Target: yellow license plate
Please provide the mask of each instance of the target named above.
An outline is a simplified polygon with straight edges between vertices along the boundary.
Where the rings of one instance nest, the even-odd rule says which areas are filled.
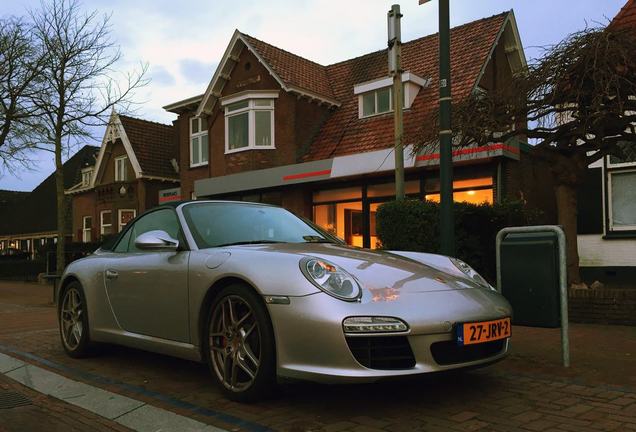
[[[489,321],[478,322],[458,324],[457,329],[457,341],[459,345],[466,345],[477,344],[507,338],[511,336],[511,325],[510,318],[505,318]]]

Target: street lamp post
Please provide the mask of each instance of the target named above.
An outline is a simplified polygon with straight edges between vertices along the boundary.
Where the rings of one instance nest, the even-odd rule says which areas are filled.
[[[450,25],[449,0],[439,0],[439,83],[440,87],[439,96],[439,128],[440,156],[440,250],[442,254],[453,256],[455,253],[453,198],[452,148],[451,109],[451,77],[450,54]],[[431,0],[419,0],[420,5]]]

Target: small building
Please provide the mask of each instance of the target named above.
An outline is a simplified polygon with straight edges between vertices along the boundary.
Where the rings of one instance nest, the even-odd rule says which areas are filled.
[[[178,135],[181,188],[183,197],[256,201],[281,205],[313,221],[354,245],[368,247],[376,246],[375,215],[378,205],[394,197],[394,180],[392,78],[388,76],[386,49],[330,65],[321,65],[236,30],[204,94],[167,105],[165,109],[179,116],[174,123]],[[486,146],[458,149],[454,153],[454,198],[459,201],[494,203],[508,198],[525,200],[532,206],[545,207],[542,201],[554,204],[550,187],[541,188],[544,176],[530,163],[527,145],[519,140],[515,142],[493,142]],[[493,91],[526,64],[514,14],[510,11],[453,28],[451,32],[452,96],[456,101],[474,92]],[[428,116],[438,108],[438,34],[402,43],[406,192],[409,196],[432,200],[439,200],[439,152],[429,150],[416,154],[412,152]]]
[[[173,126],[148,121],[122,115],[112,112],[95,164],[82,168],[80,180],[64,191],[72,200],[72,229],[73,241],[82,242],[94,242],[119,232],[138,214],[159,204],[161,200],[160,196],[170,199],[180,199],[176,141]]]
[[[31,192],[0,191],[0,249],[9,248],[14,248],[29,252],[33,256],[41,246],[55,242],[58,234],[57,221],[57,206],[55,173],[52,173]],[[86,166],[94,165],[99,147],[86,145],[63,164],[65,188],[70,187],[79,181]],[[65,233],[67,239],[71,237],[71,223],[69,218]],[[65,206],[67,214],[71,215],[71,201],[67,198]]]
[[[604,158],[589,166],[587,176],[584,183],[580,188],[578,196],[578,243],[581,271],[585,280],[615,281],[619,284],[632,284],[636,275],[636,143],[619,143],[623,150],[621,157],[613,155]],[[636,31],[636,0],[629,0],[612,21],[610,25],[632,28]]]

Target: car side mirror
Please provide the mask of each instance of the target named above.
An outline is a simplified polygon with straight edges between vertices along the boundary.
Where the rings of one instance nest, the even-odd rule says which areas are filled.
[[[138,236],[135,240],[135,245],[138,249],[145,250],[177,250],[179,246],[179,241],[173,238],[167,233],[161,230],[152,230],[154,231],[149,231]]]

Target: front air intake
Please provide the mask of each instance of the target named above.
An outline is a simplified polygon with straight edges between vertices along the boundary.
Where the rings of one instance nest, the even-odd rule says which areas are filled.
[[[347,343],[355,359],[362,365],[370,369],[387,370],[392,370],[409,369],[415,367],[415,358],[406,336],[367,336],[361,337],[346,336]]]

